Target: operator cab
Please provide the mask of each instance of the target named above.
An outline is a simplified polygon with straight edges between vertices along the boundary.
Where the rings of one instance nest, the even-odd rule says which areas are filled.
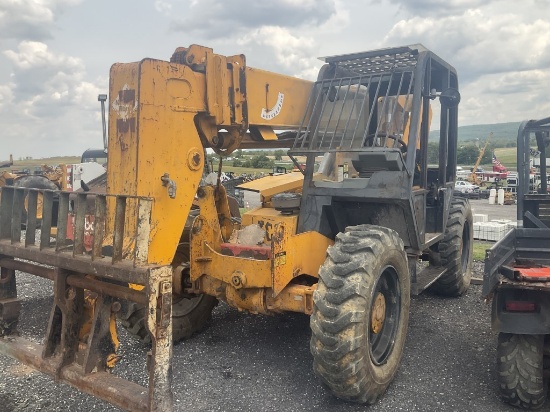
[[[355,54],[327,57],[312,92],[304,120],[289,154],[307,156],[304,185],[304,199],[300,214],[299,231],[316,230],[332,238],[349,225],[368,223],[391,227],[404,236],[406,244],[420,248],[438,237],[443,231],[447,216],[445,203],[449,201],[455,179],[458,105],[460,97],[456,72],[454,68],[421,45],[414,45]],[[440,131],[437,146],[439,163],[437,168],[428,168],[428,141],[433,112],[437,113]],[[324,177],[313,176],[315,158],[324,155],[325,159],[320,169]],[[413,239],[416,232],[420,233],[417,240]],[[388,208],[397,210],[387,213]],[[316,218],[321,213],[327,216]]]
[[[81,157],[81,163],[86,163],[95,162],[100,164],[104,166],[106,166],[107,162],[107,154],[105,150],[103,149],[88,149],[83,152],[83,153]]]

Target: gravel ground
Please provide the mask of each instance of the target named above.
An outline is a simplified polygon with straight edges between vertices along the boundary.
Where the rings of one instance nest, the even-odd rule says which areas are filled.
[[[312,374],[312,359],[308,347],[310,335],[307,317],[298,313],[271,317],[247,315],[223,305],[216,307],[210,328],[175,347],[173,363],[176,411],[308,411],[312,410],[327,411],[514,411],[499,400],[495,376],[495,358],[496,336],[490,331],[490,307],[481,299],[481,286],[473,285],[465,296],[455,299],[444,299],[427,293],[412,299],[410,323],[405,352],[397,377],[385,395],[374,405],[369,407],[342,402],[329,394]],[[117,411],[114,407],[63,385],[56,384],[50,379],[0,354],[0,367],[4,372],[0,384],[0,411],[57,411],[78,410]],[[24,334],[43,335],[51,301],[51,287],[50,282],[21,273],[18,278],[20,286],[19,291],[25,302],[21,328]],[[143,384],[146,378],[144,361],[147,347],[134,341],[123,333],[121,350],[123,358],[117,368],[118,374]],[[476,276],[481,276],[482,264],[476,263]],[[35,316],[28,315],[31,307]]]

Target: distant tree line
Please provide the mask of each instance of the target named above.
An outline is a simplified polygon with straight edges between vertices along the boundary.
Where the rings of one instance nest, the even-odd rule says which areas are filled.
[[[233,167],[240,167],[262,169],[268,169],[273,168],[274,164],[274,160],[270,159],[264,154],[259,154],[261,155],[256,155],[246,159],[237,158],[233,160]]]
[[[470,144],[463,144],[458,147],[457,152],[457,163],[462,164],[471,165],[475,164],[479,156],[481,148],[472,143]],[[498,144],[492,144],[488,145],[482,158],[480,164],[492,164],[492,155],[495,148],[503,147],[515,147],[515,143],[511,146],[509,146],[510,142],[506,142],[506,145]],[[439,162],[439,147],[438,143],[430,142],[428,145],[428,163],[435,164]]]

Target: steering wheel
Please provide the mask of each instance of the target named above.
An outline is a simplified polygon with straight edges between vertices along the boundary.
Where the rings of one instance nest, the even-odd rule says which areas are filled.
[[[406,154],[407,150],[407,144],[398,136],[384,132],[378,132],[380,133],[372,134],[368,135],[365,140],[365,143],[370,141],[374,142],[374,139],[379,138],[388,138],[393,140],[399,143],[401,152]]]

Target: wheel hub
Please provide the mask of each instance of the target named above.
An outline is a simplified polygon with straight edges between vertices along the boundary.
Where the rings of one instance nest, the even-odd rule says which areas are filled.
[[[376,334],[382,330],[384,323],[385,319],[386,307],[386,302],[383,293],[378,292],[376,297],[372,308],[371,321],[371,331]]]

